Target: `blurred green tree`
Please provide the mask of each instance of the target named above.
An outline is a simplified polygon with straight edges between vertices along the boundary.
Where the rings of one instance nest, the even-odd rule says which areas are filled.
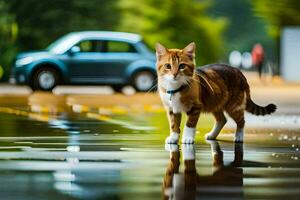
[[[257,16],[263,18],[268,24],[268,31],[271,36],[275,38],[279,38],[280,36],[281,28],[285,26],[289,26],[300,25],[300,5],[299,0],[253,0],[253,4],[254,10]]]
[[[252,50],[254,44],[258,42],[263,44],[267,52],[267,56],[270,58],[273,54],[272,50],[274,46],[272,38],[266,34],[265,22],[261,19],[255,16],[254,17],[253,8],[250,0],[214,0],[214,6],[210,9],[209,13],[213,16],[217,17],[226,16],[229,22],[227,30],[225,32],[225,39],[226,53],[224,54],[226,60],[227,60],[229,53],[234,50],[237,50],[243,52]]]
[[[213,18],[208,15],[207,10],[212,4],[211,0],[198,1],[190,0],[166,0],[162,1],[158,0],[146,0],[142,1],[136,0],[120,0],[119,5],[122,15],[120,21],[119,29],[123,31],[137,32],[143,35],[146,42],[147,42],[153,49],[157,41],[170,48],[182,48],[190,42],[193,41],[197,43],[197,64],[202,64],[219,61],[218,60],[224,49],[222,36],[227,24],[226,18]]]
[[[45,1],[33,0],[28,0],[24,1],[20,0],[9,0],[11,14],[12,13],[16,13],[16,20],[19,26],[19,35],[17,42],[21,50],[28,50],[45,48],[51,42],[61,36],[72,31],[93,30],[114,30],[118,22],[118,13],[115,8],[116,1],[104,0],[58,0]]]
[[[15,22],[15,18],[13,14],[9,13],[9,7],[7,3],[3,1],[0,1],[0,36],[1,40],[0,45],[0,81],[2,77],[3,79],[3,71],[8,71],[9,69],[9,64],[13,58],[15,54],[16,49],[14,45],[16,38],[17,38],[18,30],[17,24]]]

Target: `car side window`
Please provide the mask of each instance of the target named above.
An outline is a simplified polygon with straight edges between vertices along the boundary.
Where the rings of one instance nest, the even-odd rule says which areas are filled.
[[[77,45],[80,49],[80,52],[101,52],[103,47],[103,45],[101,41],[99,40],[84,40],[86,41],[82,41],[76,44],[76,47]]]
[[[125,52],[123,53],[127,52],[131,52],[132,53],[137,52],[134,46],[131,44],[125,42],[115,41],[107,41],[107,52]]]

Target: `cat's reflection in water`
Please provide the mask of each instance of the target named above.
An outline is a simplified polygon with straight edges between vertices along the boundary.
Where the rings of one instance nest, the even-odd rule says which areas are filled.
[[[184,169],[182,173],[179,172],[180,160],[180,153],[178,145],[170,145],[166,146],[170,153],[170,158],[163,181],[163,199],[176,200],[192,200],[200,198],[204,199],[213,197],[214,198],[224,198],[228,197],[228,199],[237,198],[243,198],[243,193],[242,189],[243,183],[243,172],[242,168],[238,168],[242,165],[243,159],[243,143],[235,143],[234,156],[234,160],[225,166],[223,159],[223,153],[218,142],[216,141],[209,141],[211,148],[213,159],[213,173],[210,175],[199,175],[196,170],[195,151],[193,144],[187,145],[182,145],[182,154],[184,165]]]

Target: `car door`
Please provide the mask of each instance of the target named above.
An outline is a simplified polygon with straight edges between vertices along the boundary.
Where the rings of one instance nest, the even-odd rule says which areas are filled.
[[[112,40],[107,40],[103,43],[104,45],[104,51],[103,56],[101,60],[103,68],[101,69],[103,74],[107,77],[107,81],[111,83],[122,83],[125,79],[125,71],[129,64],[139,59],[140,55],[134,45],[130,43],[122,41]]]
[[[78,47],[78,52],[71,53],[70,51],[67,62],[70,79],[72,83],[100,83],[104,82],[104,75],[101,70],[102,68],[103,50],[104,46],[103,41],[99,40],[85,40],[78,43],[71,48]]]

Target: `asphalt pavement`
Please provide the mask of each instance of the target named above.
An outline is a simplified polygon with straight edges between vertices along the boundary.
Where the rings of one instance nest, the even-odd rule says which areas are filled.
[[[62,86],[55,88],[54,93],[32,92],[28,87],[5,84],[0,84],[0,186],[1,198],[33,200],[38,199],[128,199],[132,200],[147,199],[168,199],[172,197],[176,199],[298,199],[300,194],[299,188],[300,184],[300,119],[299,84],[287,83],[278,78],[267,82],[258,81],[255,74],[247,74],[254,101],[262,105],[272,102],[278,105],[278,112],[269,116],[260,116],[246,115],[246,131],[244,143],[232,143],[235,124],[230,120],[216,141],[206,141],[203,135],[213,127],[213,118],[209,115],[202,115],[197,126],[196,144],[192,145],[164,145],[164,139],[168,136],[169,128],[165,113],[157,94],[153,93],[134,93],[131,88],[125,88],[126,95],[114,93],[109,86]]]

